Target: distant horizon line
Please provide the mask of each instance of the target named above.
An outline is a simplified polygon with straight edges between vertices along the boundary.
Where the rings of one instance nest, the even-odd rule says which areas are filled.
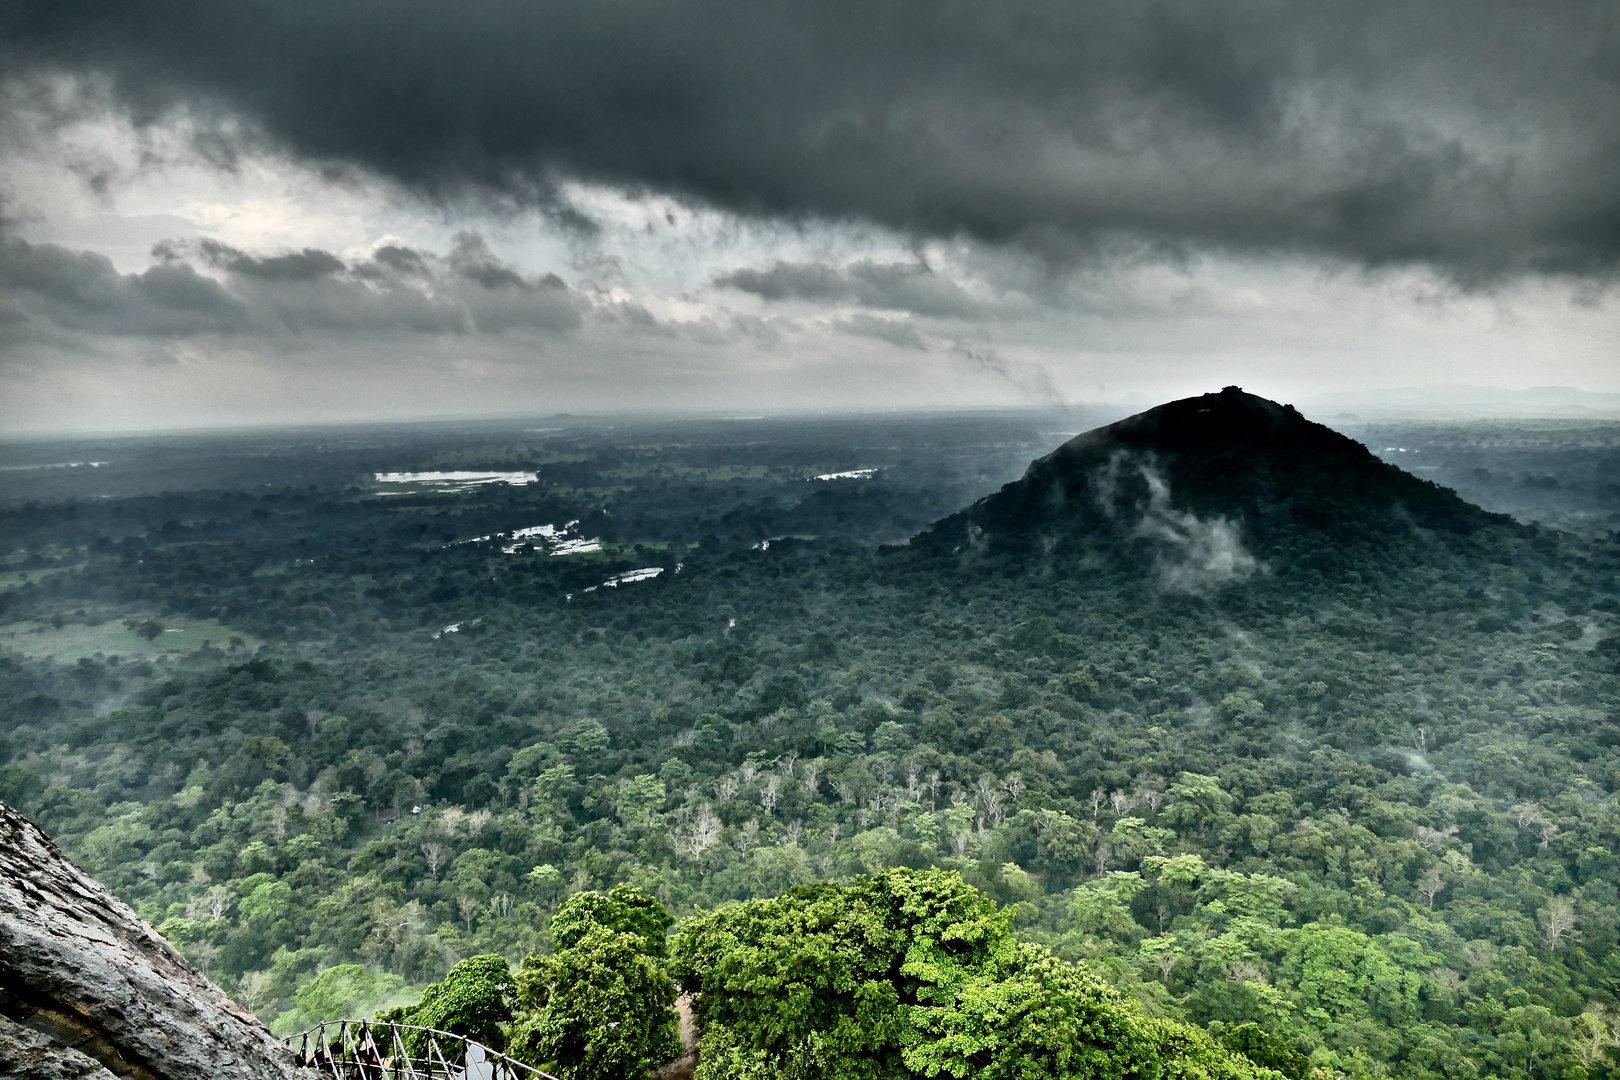
[[[79,439],[120,439],[150,437],[172,437],[459,424],[491,424],[564,421],[595,423],[620,419],[642,422],[659,421],[769,422],[785,420],[1077,412],[1127,409],[1137,411],[1198,394],[1155,397],[1139,391],[1115,399],[1015,404],[904,405],[885,408],[812,408],[742,414],[733,409],[631,408],[603,409],[575,408],[546,413],[519,411],[252,421],[123,428],[18,429],[0,430],[0,443],[52,442]],[[1418,385],[1324,392],[1279,403],[1296,405],[1302,411],[1349,406],[1355,400],[1357,417],[1341,411],[1333,418],[1531,419],[1620,420],[1620,392],[1594,391],[1570,386],[1546,384],[1515,388],[1482,384],[1433,383]],[[1443,411],[1481,407],[1481,402],[1447,404],[1436,402],[1373,403],[1382,396],[1412,394],[1509,395],[1524,411]],[[1546,396],[1555,394],[1597,399],[1598,409],[1569,406],[1568,412],[1539,410],[1524,395]]]

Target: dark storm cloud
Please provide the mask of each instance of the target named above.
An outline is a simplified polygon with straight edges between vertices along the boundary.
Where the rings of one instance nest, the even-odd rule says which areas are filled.
[[[141,273],[120,274],[105,256],[0,235],[0,340],[58,340],[67,335],[182,338],[206,334],[291,339],[314,332],[374,336],[414,333],[446,335],[524,333],[550,335],[570,333],[580,325],[586,303],[555,276],[526,277],[497,259],[478,235],[463,232],[444,258],[396,246],[380,248],[372,257],[348,261],[320,249],[265,255],[250,254],[210,239],[159,244],[153,253],[157,263]],[[193,262],[222,273],[220,281],[199,271]]]
[[[1620,37],[1614,0],[1368,0],[1348,5],[1309,0],[1093,0],[752,0],[559,0],[239,0],[12,0],[0,10],[1,61],[22,77],[64,71],[94,74],[140,119],[183,105],[193,119],[220,119],[211,151],[226,158],[238,125],[309,161],[366,168],[438,197],[485,195],[558,208],[557,183],[570,177],[674,193],[747,215],[869,220],[910,232],[1020,242],[1061,256],[1113,241],[1320,253],[1370,263],[1428,260],[1463,274],[1535,269],[1608,273],[1620,254]]]
[[[882,263],[862,259],[843,271],[823,264],[778,262],[766,269],[745,268],[716,278],[715,284],[753,294],[768,300],[850,301],[874,308],[907,311],[915,314],[951,318],[972,319],[993,316],[995,307],[974,298],[959,284],[923,265],[904,263]]]
[[[105,256],[70,250],[54,244],[33,244],[0,236],[0,301],[10,313],[0,339],[74,332],[128,336],[186,336],[205,332],[226,333],[242,329],[249,319],[246,308],[217,282],[200,275],[189,264],[162,262],[139,274],[120,275]]]
[[[383,245],[373,251],[372,258],[377,267],[368,268],[366,272],[374,274],[378,272],[378,268],[409,276],[424,276],[429,273],[426,260],[422,254],[408,247],[397,245]]]
[[[255,257],[211,239],[203,239],[195,245],[203,258],[213,266],[241,275],[275,281],[309,281],[339,273],[345,269],[345,263],[333,254],[318,249],[306,248],[301,251],[266,257]]]
[[[938,317],[977,318],[991,314],[990,306],[976,300],[958,284],[924,266],[861,261],[852,265],[848,272],[858,300],[869,306],[890,308]]]
[[[455,273],[489,290],[511,290],[521,293],[543,289],[567,291],[565,283],[554,274],[548,274],[532,282],[515,269],[495,257],[482,237],[475,233],[465,232],[456,235],[447,263]],[[392,252],[399,249],[384,249]]]
[[[745,268],[716,278],[715,284],[753,294],[767,300],[802,299],[820,301],[853,299],[854,288],[848,277],[838,269],[820,264],[779,262],[766,269]]]

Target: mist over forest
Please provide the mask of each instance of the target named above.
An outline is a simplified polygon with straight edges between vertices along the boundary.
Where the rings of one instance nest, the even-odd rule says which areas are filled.
[[[960,1075],[1001,1061],[1008,1076],[1101,1075],[1113,1067],[1237,1076],[1602,1077],[1615,1072],[1619,918],[1620,428],[1605,420],[1340,420],[1344,436],[1232,387],[1070,441],[1118,415],[1072,410],[795,418],[579,418],[70,439],[0,444],[0,799],[21,810],[279,1035],[380,1011],[420,1019],[476,979],[516,979],[492,1036],[538,1064],[568,1061],[557,996],[602,964],[639,964],[666,1014],[679,985],[699,1002],[701,1076],[738,1075],[746,1060],[786,1077],[807,1052],[831,1075]],[[959,933],[980,944],[936,983],[893,983],[908,1027],[887,1033],[825,986],[805,1030],[768,1046],[752,1033],[778,999],[738,990],[743,952],[768,968],[772,937],[821,910],[836,928],[876,919],[906,957]],[[971,1001],[1017,1001],[1025,985],[1073,1004],[1113,1049],[1050,1064],[1096,1035],[1017,1045]],[[680,1051],[655,1015],[644,1042],[599,1075],[637,1075]],[[854,964],[853,939],[831,928],[821,948]],[[988,1041],[956,1058],[958,1024]],[[890,961],[859,951],[882,987]]]

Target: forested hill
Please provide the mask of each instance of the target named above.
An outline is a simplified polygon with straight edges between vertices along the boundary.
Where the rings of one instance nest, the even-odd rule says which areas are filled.
[[[909,546],[878,547],[1018,473],[964,472],[960,424],[920,447],[886,427],[859,449],[766,458],[763,437],[716,425],[723,449],[684,433],[523,436],[495,450],[421,451],[391,468],[523,470],[535,483],[403,492],[358,475],[341,486],[105,499],[0,512],[0,536],[38,561],[9,573],[0,600],[0,799],[19,807],[278,1031],[400,1003],[471,956],[557,955],[551,919],[571,895],[631,883],[683,919],[813,882],[860,926],[884,871],[946,869],[998,903],[1019,951],[1039,944],[1120,991],[1136,1015],[1191,1024],[1222,1037],[1253,1022],[1324,1076],[1595,1078],[1615,1075],[1620,859],[1620,536],[1572,536],[1493,518],[1248,394],[1168,405],[1157,425],[1086,438]],[[1069,435],[983,428],[971,456],[1029,461]],[[1183,446],[1193,420],[1230,407],[1236,449]],[[1113,525],[1092,491],[1122,447]],[[800,918],[794,901],[750,908],[771,926]],[[691,934],[723,933],[733,916],[701,915]],[[1055,500],[1047,472],[1075,479]]]
[[[1366,447],[1275,402],[1229,387],[1221,392],[1171,402],[1078,436],[1032,463],[1021,478],[935,525],[912,543],[918,550],[1006,562],[1115,565],[1147,550],[1182,567],[1190,579],[1205,575],[1217,584],[1263,568],[1299,585],[1317,578],[1339,579],[1350,570],[1383,571],[1460,550],[1475,551],[1517,533],[1510,518],[1486,513],[1447,490],[1378,459]]]

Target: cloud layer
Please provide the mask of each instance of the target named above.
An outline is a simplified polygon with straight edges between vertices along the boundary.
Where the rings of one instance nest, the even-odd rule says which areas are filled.
[[[247,422],[459,412],[705,407],[740,412],[1165,399],[1236,382],[1281,399],[1412,383],[1568,384],[1620,391],[1613,359],[1620,232],[1620,45],[1612,0],[1523,6],[1492,0],[1192,3],[1188,0],[830,2],[314,0],[11,0],[0,12],[0,429]],[[1187,526],[1188,547],[1218,555],[1220,537]]]
[[[106,257],[53,244],[34,244],[0,234],[0,342],[62,342],[72,335],[145,338],[342,336],[564,334],[577,328],[589,303],[555,276],[529,278],[494,257],[478,234],[460,233],[452,250],[443,257],[395,244],[380,245],[365,258],[348,261],[318,248],[258,257],[212,240],[158,245],[153,266],[140,273],[119,274]]]
[[[22,81],[70,72],[144,121],[186,113],[221,161],[257,142],[325,166],[357,168],[431,195],[547,207],[563,225],[586,231],[590,223],[559,194],[568,180],[674,194],[749,217],[870,221],[906,234],[1012,242],[1060,258],[1121,246],[1305,253],[1373,265],[1422,261],[1468,280],[1528,270],[1611,276],[1620,247],[1620,39],[1612,0],[1527,5],[1506,0],[1372,0],[1347,6],[1303,0],[1209,4],[1180,0],[1008,0],[995,4],[922,0],[593,1],[304,0],[14,0],[0,11],[0,63]],[[758,295],[887,296],[912,288],[902,308],[967,303],[915,280],[884,280],[777,265],[729,281]],[[192,288],[162,274],[136,291]]]

